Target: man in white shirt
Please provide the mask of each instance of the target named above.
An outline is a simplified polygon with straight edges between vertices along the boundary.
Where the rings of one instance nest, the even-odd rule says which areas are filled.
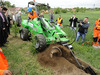
[[[14,12],[12,12],[12,17],[13,25],[15,22],[16,21]]]

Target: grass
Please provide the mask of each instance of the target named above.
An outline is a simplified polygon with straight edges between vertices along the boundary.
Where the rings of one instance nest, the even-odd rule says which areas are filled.
[[[5,55],[8,60],[9,66],[9,71],[10,69],[13,73],[13,75],[28,75],[26,74],[31,75],[51,75],[53,74],[51,70],[49,69],[47,69],[43,67],[41,67],[37,60],[37,54],[33,54],[31,50],[31,44],[33,44],[29,41],[23,41],[19,38],[19,34],[15,39],[12,29],[11,30],[11,34],[8,40],[9,40],[9,44],[8,42],[7,47],[2,47],[4,55]],[[81,39],[77,44],[76,41],[73,45],[75,53],[76,56],[87,62],[97,69],[98,72],[100,72],[100,50],[95,50],[89,42],[89,44],[81,45]],[[100,16],[100,11],[88,11],[84,13],[77,13],[76,16],[80,19],[82,19],[87,16],[89,17],[90,26],[88,32],[86,36],[85,43],[86,41],[90,41],[94,40],[92,38],[93,31],[95,20],[99,18],[100,17],[99,14]],[[69,21],[68,21],[69,19],[72,15],[73,14],[69,12],[67,13],[61,13],[60,16],[61,15],[64,21],[63,25],[69,25]],[[69,27],[64,27],[63,29],[68,35],[68,37],[71,41],[74,40],[75,36],[75,35],[76,34],[72,35],[73,32],[72,32]],[[22,15],[22,18],[25,19],[27,18],[27,15]],[[57,19],[59,15],[59,14],[57,14],[55,15],[55,19]],[[47,18],[48,18],[48,14],[43,15]]]
[[[94,24],[97,19],[100,18],[99,14],[100,12],[100,11],[90,11],[92,12],[88,11],[84,13],[77,13],[76,16],[80,19],[84,19],[84,17],[89,17],[90,26],[88,30],[88,32],[86,36],[85,41],[85,45],[80,45],[82,44],[81,41],[81,37],[80,40],[77,44],[76,41],[73,45],[74,50],[73,48],[74,52],[75,51],[76,56],[80,58],[90,64],[97,69],[98,72],[100,72],[100,56],[99,52],[100,54],[100,49],[97,50],[92,47],[92,43],[86,43],[88,41],[93,41],[93,34],[92,36],[94,29],[95,24],[94,26]],[[67,25],[65,24],[69,25],[69,21],[68,23],[69,18],[73,15],[70,13],[66,13],[68,14],[62,14],[62,16],[64,19],[64,25]],[[70,40],[72,40],[76,37],[71,34],[72,33],[73,33],[70,29],[69,27],[65,27],[63,30],[67,33]],[[65,15],[67,16],[64,16]]]
[[[41,75],[39,74],[44,75],[51,75],[52,73],[52,71],[48,69],[41,67],[39,63],[37,61],[37,55],[32,53],[30,47],[31,49],[30,45],[31,47],[31,42],[27,41],[23,41],[18,37],[15,38],[11,35],[8,40],[10,41],[6,48],[2,47],[4,48],[2,48],[4,53],[8,60],[9,64],[9,71],[10,69],[13,73],[13,75],[28,75],[26,74],[31,75]]]
[[[80,40],[77,44],[76,41],[73,45],[74,49],[73,49],[75,52],[77,57],[78,57],[90,64],[98,70],[96,71],[99,71],[100,73],[100,56],[99,52],[100,54],[100,49],[97,50],[92,47],[92,43],[86,43],[88,41],[93,41],[93,36],[92,36],[94,29],[95,24],[94,26],[94,24],[97,19],[100,18],[99,14],[100,12],[100,11],[91,11],[93,12],[88,11],[85,13],[77,13],[76,15],[79,19],[83,19],[83,18],[88,16],[89,18],[90,26],[87,34],[85,39],[85,43],[87,44],[83,45],[80,44],[82,44],[81,41],[81,37]],[[63,30],[67,33],[69,38],[72,39],[73,39],[75,38],[76,37],[71,34],[69,33],[73,33],[70,29],[69,27],[65,27]],[[71,13],[67,13],[66,15],[66,19],[64,16],[64,14],[62,14],[62,17],[65,19],[63,20],[67,22],[64,22],[64,26],[65,25],[70,23],[68,21],[72,14]]]

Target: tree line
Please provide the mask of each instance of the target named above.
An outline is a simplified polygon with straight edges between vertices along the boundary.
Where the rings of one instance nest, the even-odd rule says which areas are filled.
[[[15,4],[12,4],[8,1],[1,1],[1,5],[3,6],[10,7],[14,8],[15,6]]]

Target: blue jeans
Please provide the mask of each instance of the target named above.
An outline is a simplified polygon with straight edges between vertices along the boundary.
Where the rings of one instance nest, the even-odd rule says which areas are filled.
[[[53,18],[52,20],[51,18],[50,22],[54,22]]]
[[[80,37],[81,35],[82,37],[82,42],[83,44],[85,39],[86,33],[82,33],[78,32],[76,37],[76,41],[77,43]]]

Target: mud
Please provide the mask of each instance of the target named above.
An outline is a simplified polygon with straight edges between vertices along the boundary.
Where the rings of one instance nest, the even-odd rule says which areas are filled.
[[[42,66],[52,68],[50,69],[54,70],[54,75],[88,75],[90,74],[86,74],[83,70],[79,69],[77,64],[74,59],[70,53],[70,52],[67,48],[60,45],[56,45],[56,46],[61,48],[62,49],[63,49],[62,53],[63,51],[63,56],[62,57],[58,57],[54,56],[55,57],[51,58],[50,55],[51,52],[53,46],[54,48],[54,45],[50,45],[46,50],[41,53],[38,54],[38,60],[39,62]]]

